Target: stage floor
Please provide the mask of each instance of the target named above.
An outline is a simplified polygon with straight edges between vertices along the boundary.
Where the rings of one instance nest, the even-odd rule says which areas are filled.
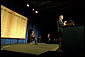
[[[38,43],[38,45],[36,45],[33,43],[28,43],[26,44],[15,44],[5,45],[1,45],[1,50],[5,50],[10,51],[23,53],[30,54],[40,55],[40,54],[50,51],[55,51],[59,48],[59,44],[50,44],[42,43]]]

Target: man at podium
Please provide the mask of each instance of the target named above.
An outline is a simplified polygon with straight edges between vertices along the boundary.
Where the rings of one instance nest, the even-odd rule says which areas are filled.
[[[58,21],[57,19],[57,24],[59,36],[59,51],[62,52],[62,46],[61,48],[62,44],[62,27],[66,25],[67,21],[64,21],[63,23],[63,15],[60,15]]]

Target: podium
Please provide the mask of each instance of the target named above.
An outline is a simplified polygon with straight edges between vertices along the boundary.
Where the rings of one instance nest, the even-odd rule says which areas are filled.
[[[68,24],[64,25],[65,26],[74,26],[74,23],[66,23]]]
[[[62,51],[63,50],[65,54],[76,55],[78,55],[82,53],[84,49],[84,26],[77,26],[75,27],[69,27],[63,28],[63,33],[62,44],[62,49],[63,47]]]

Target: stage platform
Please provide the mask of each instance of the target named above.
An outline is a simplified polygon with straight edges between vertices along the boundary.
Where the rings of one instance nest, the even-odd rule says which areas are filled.
[[[1,51],[6,51],[7,53],[7,51],[20,53],[24,54],[22,53],[27,54],[40,55],[50,51],[53,52],[54,52],[59,48],[59,44],[50,44],[42,43],[38,43],[38,45],[36,45],[33,43],[28,43],[26,44],[15,44],[5,45],[1,45]],[[4,54],[3,52],[2,54]]]

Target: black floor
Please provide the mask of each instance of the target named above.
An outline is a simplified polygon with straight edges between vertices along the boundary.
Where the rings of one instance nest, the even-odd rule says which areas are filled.
[[[58,52],[53,51],[49,51],[41,54],[39,55],[29,54],[16,52],[3,50],[4,51],[1,51],[0,55],[3,56],[62,56],[62,54]]]
[[[59,57],[70,56],[68,57],[73,56],[84,56],[84,54],[76,54],[66,53],[62,53],[55,51],[48,51],[39,55],[29,54],[24,53],[16,52],[11,51],[1,50],[0,56],[58,56]]]

